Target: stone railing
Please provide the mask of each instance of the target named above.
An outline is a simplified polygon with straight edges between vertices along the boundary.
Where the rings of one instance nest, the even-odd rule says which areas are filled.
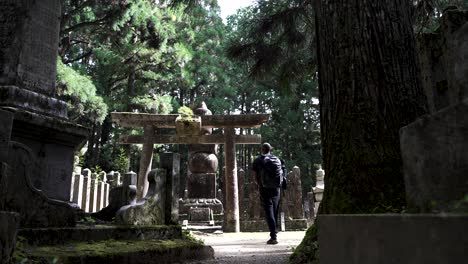
[[[82,210],[88,213],[98,212],[109,204],[109,192],[111,188],[118,186],[122,184],[121,173],[112,171],[108,173],[102,172],[98,173],[94,173],[89,169],[76,168],[72,178],[70,197],[70,201],[77,204]]]

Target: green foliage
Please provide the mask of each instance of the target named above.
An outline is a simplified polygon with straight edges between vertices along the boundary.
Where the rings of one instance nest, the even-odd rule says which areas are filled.
[[[71,113],[71,119],[81,121],[85,124],[90,124],[102,123],[107,114],[108,109],[102,98],[96,94],[96,87],[88,76],[83,75],[70,67],[64,65],[59,58],[57,61],[57,67],[58,95],[62,96],[69,104],[69,109]]]
[[[461,199],[455,202],[450,210],[451,213],[460,213],[467,214],[468,212],[468,194],[466,194],[463,199]]]
[[[111,165],[111,166],[114,170],[119,172],[122,173],[126,173],[126,170],[129,163],[129,161],[125,152],[123,148],[119,148],[118,151],[117,157],[114,159]]]
[[[417,33],[426,32],[435,32],[440,25],[440,20],[443,14],[443,11],[449,8],[453,8],[468,9],[468,0],[417,0],[413,1],[415,8],[415,30]]]
[[[194,116],[194,114],[191,108],[190,108],[186,106],[183,106],[179,108],[177,112],[181,115],[185,117],[190,117]]]

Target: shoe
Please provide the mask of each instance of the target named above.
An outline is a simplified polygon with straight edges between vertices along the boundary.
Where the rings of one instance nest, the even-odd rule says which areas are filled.
[[[271,239],[267,241],[267,244],[269,244],[273,245],[278,244],[278,241],[275,239]]]

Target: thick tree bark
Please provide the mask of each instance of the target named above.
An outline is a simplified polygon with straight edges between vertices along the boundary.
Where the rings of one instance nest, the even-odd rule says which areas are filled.
[[[399,129],[427,112],[426,101],[419,80],[419,67],[412,28],[411,1],[405,0],[346,0],[326,1],[316,0],[319,67],[322,139],[324,168],[326,172],[324,198],[320,209],[320,213],[364,213],[398,211],[405,205],[404,183],[399,144]]]

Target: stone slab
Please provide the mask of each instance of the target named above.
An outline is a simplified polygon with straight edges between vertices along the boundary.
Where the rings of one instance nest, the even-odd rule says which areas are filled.
[[[468,215],[402,215],[318,215],[318,236],[320,248],[320,264],[329,264],[343,263],[352,264],[394,264],[398,263],[417,264],[465,263],[468,258],[468,238],[463,231],[468,225]]]
[[[400,129],[400,140],[405,178],[405,183],[408,203],[411,207],[415,207],[424,212],[429,212],[433,210],[447,210],[454,201],[461,200],[468,192],[468,98],[460,103],[442,110],[432,115],[423,116],[413,123]]]

